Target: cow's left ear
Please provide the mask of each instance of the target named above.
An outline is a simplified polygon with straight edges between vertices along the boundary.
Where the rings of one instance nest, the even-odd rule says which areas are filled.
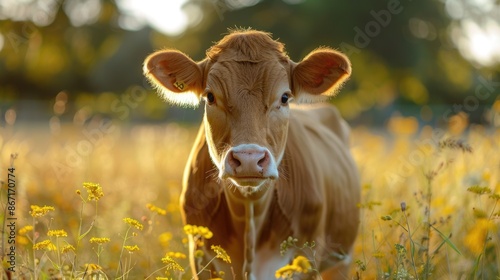
[[[178,105],[191,106],[196,107],[200,101],[201,88],[203,80],[203,68],[204,62],[197,63],[180,51],[174,50],[162,50],[154,53],[147,57],[144,63],[143,72],[148,79],[159,91],[161,96],[169,102]]]
[[[336,95],[337,91],[349,77],[351,73],[351,67],[349,59],[343,54],[334,50],[327,48],[321,48],[312,52],[293,68],[293,75],[292,73],[295,94],[297,94],[299,101],[311,101],[315,100],[320,96],[332,96]]]

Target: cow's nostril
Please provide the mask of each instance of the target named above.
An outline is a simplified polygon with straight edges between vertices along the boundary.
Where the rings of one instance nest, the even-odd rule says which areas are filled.
[[[267,164],[268,160],[268,156],[267,153],[264,153],[262,158],[257,162],[259,163],[257,163],[259,167],[263,167]]]
[[[240,166],[241,166],[241,164],[240,160],[239,160],[235,157],[233,152],[230,152],[229,155],[229,164],[230,164],[232,168],[236,168]]]

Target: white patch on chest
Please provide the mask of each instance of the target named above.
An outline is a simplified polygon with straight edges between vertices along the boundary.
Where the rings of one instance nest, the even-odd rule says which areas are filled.
[[[275,272],[280,268],[290,263],[294,256],[293,250],[289,250],[282,256],[280,255],[279,248],[275,248],[263,247],[257,251],[253,266],[252,273],[253,278],[248,279],[275,279]]]

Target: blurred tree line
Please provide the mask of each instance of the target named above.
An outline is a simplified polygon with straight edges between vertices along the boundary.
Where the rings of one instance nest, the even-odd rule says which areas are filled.
[[[227,33],[228,28],[245,27],[268,31],[285,44],[291,59],[298,61],[317,46],[329,46],[339,49],[349,56],[353,65],[353,76],[335,102],[347,118],[362,117],[375,111],[382,115],[407,108],[411,113],[422,114],[421,107],[440,106],[452,109],[453,114],[465,110],[473,120],[484,121],[484,111],[491,107],[500,92],[500,58],[486,65],[465,59],[454,39],[460,26],[460,17],[481,18],[482,12],[479,8],[469,11],[465,0],[394,0],[372,1],[256,0],[188,0],[183,7],[192,24],[181,35],[167,36],[147,26],[138,30],[126,30],[118,23],[123,12],[115,1],[97,0],[35,0],[14,4],[15,0],[0,0],[0,110],[23,100],[41,100],[52,102],[61,91],[67,94],[77,107],[88,103],[111,100],[140,87],[152,93],[142,76],[142,62],[149,53],[164,47],[180,49],[195,59],[203,59],[205,50]],[[148,94],[144,109],[160,119],[166,107],[152,94]],[[499,5],[493,0],[493,14],[500,12]],[[478,87],[486,88],[489,92],[478,95]],[[458,9],[457,3],[462,5],[462,15]],[[479,7],[483,1],[477,1]]]

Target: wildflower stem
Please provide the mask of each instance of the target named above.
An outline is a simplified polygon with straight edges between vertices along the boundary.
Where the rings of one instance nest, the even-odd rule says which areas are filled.
[[[34,280],[37,280],[37,270],[36,257],[35,250],[34,246],[32,246],[33,262],[33,266]],[[33,228],[33,244],[35,244],[36,240],[36,230],[35,232],[36,219],[37,218],[33,217],[33,222],[32,220]]]
[[[406,229],[408,233],[410,242],[410,249],[411,265],[413,269],[415,274],[415,278],[418,280],[419,279],[418,275],[414,258],[414,251],[415,245],[413,240],[412,237],[410,226],[407,215],[406,216],[406,211],[402,211],[406,221],[407,229]],[[403,228],[404,230],[404,227]]]
[[[213,262],[216,258],[217,257],[213,257],[204,267],[200,269],[200,270],[196,275],[198,276]],[[192,280],[196,279],[195,278],[194,275],[191,279]]]
[[[61,271],[62,267],[60,251],[59,246],[59,238],[60,237],[56,236],[56,240],[57,256],[57,260],[58,270]]]
[[[425,261],[424,272],[424,279],[427,279],[430,272],[430,243],[431,221],[431,212],[432,190],[432,183],[433,177],[427,177],[427,190],[426,197],[427,201],[425,202],[427,203],[426,208],[425,215],[426,213],[425,233],[426,243],[424,255]]]
[[[146,280],[150,278],[155,274],[158,272],[163,270],[167,268],[167,266],[164,266],[154,271],[149,275],[145,278],[143,279]]]
[[[86,202],[84,198],[83,198],[80,193],[80,195],[79,195],[82,200],[82,203],[80,209],[79,225],[78,232],[78,236],[77,236],[75,252],[74,261],[71,272],[70,278],[74,276],[75,270],[78,266],[78,252],[82,234],[83,219],[83,215],[84,207]]]
[[[123,253],[125,249],[124,248],[128,239],[128,235],[132,227],[130,224],[125,234],[121,248],[121,251],[119,257],[119,265],[118,265],[115,277],[117,279],[122,277],[118,277],[120,270],[124,271],[124,269],[122,269],[122,264],[123,266],[122,259]]]

